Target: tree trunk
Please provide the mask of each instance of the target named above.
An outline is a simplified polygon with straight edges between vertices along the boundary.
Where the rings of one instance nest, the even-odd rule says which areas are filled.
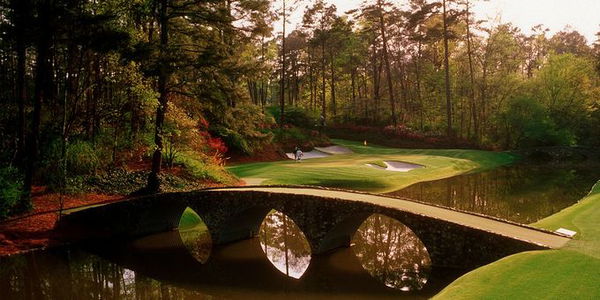
[[[326,69],[325,48],[325,41],[322,41],[321,48],[321,65],[322,77],[321,98],[322,104],[321,102],[322,110],[322,118],[323,122],[326,122],[327,118],[326,105],[326,98],[325,100],[326,92]]]
[[[38,39],[36,65],[36,73],[31,130],[27,148],[28,152],[25,171],[22,199],[18,206],[18,210],[25,210],[29,208],[30,204],[31,193],[38,157],[42,103],[48,98],[51,91],[49,87],[50,83],[49,64],[48,60],[50,55],[50,50],[53,31],[50,24],[51,8],[49,1],[45,0],[40,3],[39,22],[41,26],[41,31]]]
[[[336,98],[335,77],[335,67],[334,62],[335,58],[334,57],[333,50],[330,54],[330,58],[331,60],[330,64],[331,80],[331,93],[332,109],[332,113],[334,118],[337,117],[337,109]]]
[[[418,49],[417,56],[414,61],[415,66],[416,84],[416,89],[417,97],[419,104],[419,108],[420,128],[422,132],[424,129],[424,107],[421,90],[421,79],[420,64],[419,66],[421,55],[421,49],[422,45],[420,41],[418,43]]]
[[[352,98],[351,111],[351,115],[354,116],[356,109],[356,70],[354,67],[351,72],[351,80]]]
[[[451,89],[450,82],[449,61],[448,28],[447,19],[447,15],[446,0],[443,0],[443,29],[444,51],[444,57],[445,79],[446,108],[447,122],[447,136],[449,137],[453,136],[452,119],[452,108]]]
[[[281,83],[280,106],[280,126],[284,126],[285,116],[284,118],[285,110],[285,86],[286,64],[286,54],[285,56],[286,48],[286,23],[287,19],[286,12],[286,0],[282,0],[283,6],[283,19],[282,42],[282,48],[281,59],[282,63],[281,78]]]
[[[18,0],[14,1],[14,8],[16,16],[15,20],[16,40],[16,53],[17,57],[16,80],[16,94],[18,98],[18,115],[16,152],[15,159],[20,166],[23,161],[23,157],[25,156],[25,105],[27,100],[25,84],[26,52],[24,27],[27,26],[24,14],[28,8],[27,5],[26,0]]]
[[[473,120],[474,136],[475,142],[478,143],[479,141],[479,126],[477,114],[477,110],[475,96],[475,88],[474,69],[472,57],[471,39],[469,13],[470,5],[469,0],[466,0],[465,4],[466,6],[466,22],[467,44],[467,50],[469,66],[470,78],[470,103],[472,122]]]
[[[398,122],[396,114],[396,107],[394,90],[391,70],[391,66],[389,58],[387,41],[385,21],[384,20],[384,11],[383,7],[382,0],[378,0],[379,16],[381,34],[382,38],[383,50],[383,54],[386,71],[387,79],[388,90],[391,109],[391,116],[392,124],[396,127]]]
[[[381,69],[378,65],[376,48],[377,47],[373,46],[373,55],[372,59],[373,71],[373,97],[374,102],[375,110],[373,114],[373,121],[376,122],[378,121],[379,112],[380,94]]]
[[[315,105],[314,80],[313,74],[312,57],[312,53],[309,47],[308,54],[308,68],[309,80],[310,98],[310,102],[309,106],[311,110],[314,110]]]
[[[162,165],[163,139],[163,128],[166,111],[168,107],[168,85],[171,74],[167,64],[167,48],[169,40],[168,37],[168,19],[167,11],[170,0],[160,0],[159,14],[160,22],[160,49],[159,76],[158,81],[159,103],[156,114],[155,131],[155,142],[156,148],[153,155],[151,172],[148,179],[147,191],[150,193],[155,193],[160,191],[161,185],[159,177]]]

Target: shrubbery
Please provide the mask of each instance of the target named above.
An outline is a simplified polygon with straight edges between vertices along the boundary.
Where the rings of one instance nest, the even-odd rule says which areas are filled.
[[[4,167],[0,169],[0,220],[4,219],[12,213],[13,213],[17,205],[20,200],[22,192],[22,185],[23,183],[21,177],[17,169],[10,167]]]
[[[316,146],[330,144],[329,138],[325,135],[321,134],[316,130],[312,130],[296,127],[286,125],[282,128],[272,129],[275,136],[274,141],[278,144],[283,145],[286,151],[292,151],[294,146],[301,146],[305,150],[309,150]]]
[[[66,153],[67,164],[67,168],[70,174],[77,175],[86,175],[95,173],[97,170],[106,165],[101,148],[97,147],[86,141],[77,141],[68,145]]]
[[[498,122],[503,131],[501,135],[505,137],[504,144],[505,148],[517,147],[520,148],[525,148],[545,146],[567,146],[572,145],[575,141],[575,135],[566,128],[559,128],[552,119],[541,103],[533,99],[525,97],[511,99],[505,112],[501,113]]]
[[[298,107],[289,107],[289,106],[285,108],[284,117],[284,123],[298,127],[309,129],[314,128],[319,125],[318,122],[319,117],[317,113]],[[281,112],[279,107],[269,107],[267,110],[269,114],[273,116],[278,123],[280,119]]]
[[[274,124],[273,118],[263,114],[259,107],[251,105],[241,105],[226,112],[220,125],[215,126],[214,130],[226,143],[230,147],[241,152],[248,154],[254,153],[255,151],[272,142],[273,136],[269,130]]]
[[[199,157],[195,155],[190,155],[190,153],[182,153],[176,158],[176,163],[184,166],[186,171],[195,179],[204,180],[222,183],[232,183],[236,180],[220,165],[216,162],[203,160]]]
[[[449,138],[444,136],[434,135],[427,135],[401,124],[397,126],[390,125],[383,128],[358,125],[339,125],[327,127],[327,132],[331,137],[344,139],[361,141],[366,140],[370,142],[386,146],[394,147],[415,148],[478,148],[478,146],[468,140],[459,138]]]

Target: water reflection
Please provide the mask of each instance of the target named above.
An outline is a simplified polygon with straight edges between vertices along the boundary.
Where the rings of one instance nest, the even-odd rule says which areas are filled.
[[[5,299],[155,299],[159,298],[166,299],[203,298],[208,296],[198,291],[188,290],[179,288],[167,283],[157,281],[144,276],[130,269],[117,265],[99,257],[90,255],[79,250],[54,250],[50,251],[39,252],[13,257],[0,258],[0,298]]]
[[[201,263],[206,263],[209,259],[212,247],[212,239],[209,231],[206,225],[197,213],[190,208],[187,208],[182,216],[179,227],[179,234],[184,246],[197,261]]]
[[[210,234],[208,230],[204,224],[192,228],[184,229],[179,231],[181,239],[184,245],[189,252],[195,259],[201,263],[206,263],[209,259],[212,247],[212,240]]]
[[[271,211],[264,220],[260,228],[259,238],[261,247],[269,260],[278,270],[290,277],[298,279],[305,273],[309,266],[311,259],[311,251],[310,246],[306,238],[299,228],[289,217],[282,213],[277,211]]]
[[[394,219],[378,214],[370,216],[360,227],[353,238],[353,250],[364,269],[388,287],[404,291],[419,290],[423,288],[427,281],[429,271],[431,267],[431,260],[425,247],[416,235],[406,226]]]
[[[587,193],[598,179],[598,174],[593,169],[580,167],[560,168],[536,165],[514,165],[480,173],[463,175],[435,181],[419,183],[389,194],[459,209],[506,219],[525,224],[532,223],[557,212],[575,203]]]

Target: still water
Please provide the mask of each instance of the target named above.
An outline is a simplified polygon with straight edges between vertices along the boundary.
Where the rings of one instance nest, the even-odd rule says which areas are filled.
[[[555,167],[540,165],[520,164],[500,168],[485,172],[463,175],[435,181],[419,183],[389,194],[389,195],[405,197],[420,201],[496,217],[525,224],[530,224],[572,205],[585,196],[600,178],[597,168],[581,166],[566,166]]]
[[[113,241],[35,253],[0,259],[0,288],[3,299],[210,299],[218,298],[271,299],[290,298],[294,299],[389,298],[408,298],[425,299],[434,295],[467,270],[445,270],[432,266],[427,250],[411,230],[397,221],[381,215],[373,215],[362,224],[354,236],[351,247],[320,256],[311,257],[310,248],[303,234],[290,218],[274,210],[266,217],[256,238],[224,246],[212,247],[209,233],[196,229],[155,235],[131,241]]]
[[[432,264],[427,250],[417,236],[407,227],[395,220],[382,215],[372,215],[363,222],[352,239],[351,247],[337,250],[325,255],[313,256],[305,236],[291,218],[277,211],[272,211],[265,218],[256,238],[222,246],[212,246],[210,233],[201,225],[179,231],[150,236],[131,241],[98,241],[84,245],[38,252],[0,259],[0,299],[283,299],[320,299],[395,298],[425,299],[434,295],[451,282],[470,270],[452,270],[439,268]],[[598,174],[587,168],[565,168],[555,169],[543,166],[515,165],[477,174],[469,174],[442,180],[417,184],[392,194],[422,201],[503,218],[523,223],[530,223],[552,214],[576,202],[586,194],[598,178]]]

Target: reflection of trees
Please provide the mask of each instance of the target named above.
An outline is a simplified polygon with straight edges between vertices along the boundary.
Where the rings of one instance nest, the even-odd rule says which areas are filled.
[[[288,276],[295,278],[300,278],[308,268],[311,258],[311,251],[310,246],[305,236],[294,222],[284,214],[277,211],[273,211],[267,215],[261,226],[259,237],[261,246],[267,257],[276,268]]]
[[[424,245],[412,231],[401,223],[391,218],[377,214],[371,216],[360,226],[353,239],[353,250],[364,268],[374,277],[383,282],[386,286],[405,291],[422,289],[426,282],[431,263],[428,253]]]
[[[179,231],[182,241],[186,248],[195,259],[202,263],[206,263],[209,259],[212,247],[212,241],[210,233],[205,225],[203,224],[192,228]]]
[[[598,179],[592,173],[582,169],[575,170],[525,165],[518,165],[498,169],[487,172],[463,175],[441,180],[416,184],[390,194],[410,198],[417,200],[484,214],[507,219],[523,223],[531,223],[557,212],[579,200]]]
[[[2,268],[0,272],[0,299],[157,299],[192,299],[208,297],[200,292],[183,289],[142,276],[133,271],[98,257],[73,251],[48,252],[32,253],[22,256],[0,259],[0,264]]]

